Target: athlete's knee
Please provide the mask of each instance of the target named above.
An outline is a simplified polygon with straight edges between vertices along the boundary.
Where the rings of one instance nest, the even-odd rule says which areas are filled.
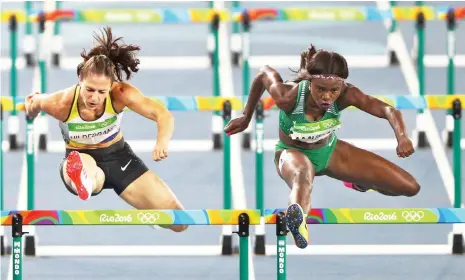
[[[308,186],[310,189],[312,184],[313,178],[313,174],[312,176],[313,171],[312,168],[308,167],[303,167],[296,169],[294,172],[294,183],[296,183],[302,186]]]
[[[173,226],[171,229],[172,231],[177,232],[177,233],[182,232],[188,229],[188,226],[186,225],[175,225],[177,226]]]
[[[406,179],[403,185],[404,185],[403,190],[403,195],[408,197],[412,197],[418,194],[420,190],[420,186],[418,182],[412,177],[414,176],[408,176],[410,177]]]

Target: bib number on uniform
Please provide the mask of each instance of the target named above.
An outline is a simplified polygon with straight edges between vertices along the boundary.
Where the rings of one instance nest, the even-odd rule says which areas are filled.
[[[332,133],[341,127],[341,122],[336,119],[327,119],[319,122],[299,124],[295,123],[291,129],[292,133],[289,135],[293,140],[297,140],[308,143],[313,143],[325,138]]]

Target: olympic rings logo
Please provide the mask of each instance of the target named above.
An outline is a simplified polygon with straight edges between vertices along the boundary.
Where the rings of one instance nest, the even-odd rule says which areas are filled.
[[[138,212],[137,217],[141,223],[146,224],[152,224],[159,220],[159,214],[155,212],[156,213],[139,213]]]
[[[403,211],[402,213],[402,217],[408,222],[417,222],[421,220],[425,215],[423,211]]]
[[[331,122],[323,123],[324,128],[329,128],[333,126],[334,124],[334,123],[332,120]]]

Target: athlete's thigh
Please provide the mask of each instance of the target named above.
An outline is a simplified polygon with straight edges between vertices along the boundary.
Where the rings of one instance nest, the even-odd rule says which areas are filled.
[[[395,193],[408,195],[417,193],[419,188],[418,184],[411,174],[393,163],[369,151],[363,150],[339,139],[330,160],[325,175],[344,181],[359,184],[363,186],[374,186],[383,190],[390,191]]]
[[[313,165],[307,156],[303,153],[297,150],[289,149],[283,149],[275,153],[275,163],[278,174],[288,185],[290,188],[297,174],[302,174],[307,177],[308,176],[309,180],[313,181],[315,170]]]
[[[104,184],[105,180],[105,175],[102,169],[98,166],[96,162],[92,156],[84,153],[80,153],[81,161],[82,159],[83,168],[86,172],[88,177],[96,181],[96,186],[94,190],[94,194],[100,192]],[[67,160],[65,158],[60,165],[60,174],[63,181],[68,190],[75,193],[75,189],[73,185],[71,180],[67,174],[66,169]]]
[[[183,207],[170,187],[158,176],[149,170],[139,177],[129,185],[127,187],[120,195],[121,198],[134,207],[138,209],[183,209]]]

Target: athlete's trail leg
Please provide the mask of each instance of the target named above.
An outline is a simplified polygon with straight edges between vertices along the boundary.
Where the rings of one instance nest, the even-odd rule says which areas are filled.
[[[311,207],[310,196],[312,189],[312,185],[315,173],[313,165],[307,157],[299,151],[293,150],[284,150],[276,153],[275,158],[276,167],[278,173],[291,189],[291,192],[289,198],[289,206],[286,213],[287,225],[295,240],[297,247],[304,248],[308,245],[308,232],[306,222],[307,214]]]
[[[121,193],[120,197],[130,205],[138,209],[158,209],[163,210],[168,209],[183,210],[184,208],[170,188],[156,175],[152,171],[148,171],[133,182]],[[167,227],[176,232],[181,232],[187,229],[187,225],[175,225]]]
[[[354,183],[367,189],[371,188],[376,190],[383,194],[391,196],[405,196],[409,197],[414,196],[419,192],[420,186],[411,174],[389,161],[371,152],[361,149],[339,139],[330,160],[327,169],[324,174],[339,180]]]
[[[85,200],[89,198],[91,194],[100,192],[105,181],[105,176],[103,171],[97,165],[95,160],[90,155],[73,151],[68,156],[64,162],[62,172],[65,183],[82,199]]]

